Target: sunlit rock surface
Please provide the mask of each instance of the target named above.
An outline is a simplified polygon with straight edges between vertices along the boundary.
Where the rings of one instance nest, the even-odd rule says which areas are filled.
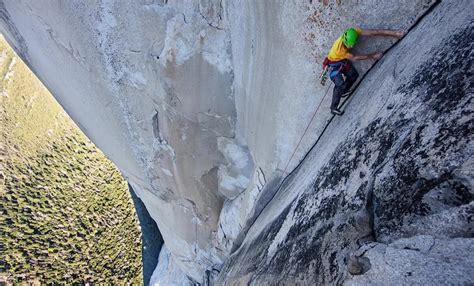
[[[450,84],[435,86],[435,80],[445,72],[440,80],[451,83],[453,74],[467,61],[456,60],[458,51],[442,41],[470,24],[471,1],[444,1],[431,11],[434,1],[361,1],[350,4],[340,1],[326,5],[319,1],[171,1],[162,0],[120,1],[71,1],[42,2],[0,1],[3,34],[91,139],[118,165],[157,223],[166,245],[162,251],[179,282],[183,276],[198,283],[216,279],[240,282],[341,282],[348,277],[346,256],[358,247],[361,239],[371,241],[374,236],[382,243],[389,243],[401,237],[431,233],[428,229],[415,233],[403,218],[436,220],[436,215],[420,214],[404,205],[419,205],[424,194],[423,180],[447,183],[425,197],[433,212],[441,213],[452,202],[440,204],[435,192],[443,192],[458,182],[457,177],[442,175],[457,170],[470,180],[471,174],[460,167],[470,155],[468,134],[456,131],[434,146],[436,136],[458,129],[468,130],[469,84],[458,84],[456,90],[449,91]],[[333,120],[318,145],[304,163],[267,206],[282,179],[292,171],[321,134],[328,121],[332,86],[321,87],[317,78],[322,61],[335,38],[347,27],[409,29],[427,10],[430,15],[372,70],[349,103],[345,116]],[[384,50],[394,43],[394,39],[379,38],[369,41],[362,39],[357,52]],[[466,236],[465,223],[461,217],[456,225],[445,223],[441,229],[452,227]],[[362,75],[374,62],[368,61],[356,65]],[[369,201],[375,215],[368,217],[364,211]],[[469,197],[455,203],[457,208],[465,208]],[[412,164],[414,168],[401,172],[396,166]],[[405,161],[397,158],[398,150],[406,150]],[[464,74],[455,81],[469,82],[469,75]],[[473,188],[463,183],[469,195]],[[433,56],[442,51],[454,54]],[[425,166],[445,166],[432,170]],[[461,42],[461,46],[471,46],[470,42]],[[438,215],[440,223],[446,217]],[[447,109],[434,108],[438,104]]]
[[[472,165],[473,115],[472,55],[473,15],[464,10],[474,8],[472,2],[443,1],[373,68],[346,105],[345,116],[335,118],[319,142],[302,164],[284,183],[280,190],[251,227],[242,245],[226,262],[221,272],[217,286],[225,281],[241,284],[264,285],[278,282],[284,284],[346,284],[351,285],[384,284],[468,284],[474,282],[474,275],[468,270],[474,263],[471,253],[474,248],[472,221],[473,205],[473,169]]]

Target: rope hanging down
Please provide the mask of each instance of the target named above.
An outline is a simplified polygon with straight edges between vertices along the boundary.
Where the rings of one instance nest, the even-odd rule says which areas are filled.
[[[283,172],[283,176],[287,175],[286,174],[287,169],[292,159],[299,147],[302,140],[306,134],[314,119],[314,118],[328,93],[329,90],[331,85],[328,85],[328,87],[326,90],[325,94],[321,100],[318,106],[312,116],[312,117],[302,135],[291,156],[286,165]]]

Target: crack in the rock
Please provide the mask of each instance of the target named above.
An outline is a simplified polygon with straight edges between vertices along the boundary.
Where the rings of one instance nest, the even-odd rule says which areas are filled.
[[[382,170],[382,169],[393,157],[402,147],[411,133],[414,128],[415,127],[411,127],[401,134],[389,153],[387,154],[387,158],[374,168],[374,171],[368,182],[366,202],[366,210],[369,217],[370,227],[372,231],[372,234],[374,241],[378,242],[377,238],[377,234],[375,230],[375,208],[373,200],[374,196],[374,192],[373,191],[375,183],[377,176]]]
[[[221,31],[224,30],[224,29],[216,25],[212,24],[212,22],[208,20],[205,16],[200,10],[199,8],[199,11],[198,11],[200,15],[207,24],[209,26],[213,28]],[[217,13],[220,20],[223,18],[221,16],[220,13]]]

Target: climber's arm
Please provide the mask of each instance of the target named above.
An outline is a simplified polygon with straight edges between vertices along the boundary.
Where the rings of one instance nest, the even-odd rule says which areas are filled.
[[[378,52],[377,53],[373,53],[364,55],[356,55],[349,53],[347,56],[348,59],[351,60],[356,61],[361,60],[376,59],[380,59],[383,55],[382,53]]]
[[[406,34],[402,31],[391,30],[379,29],[363,29],[361,32],[361,36],[389,36],[399,38],[403,37]]]

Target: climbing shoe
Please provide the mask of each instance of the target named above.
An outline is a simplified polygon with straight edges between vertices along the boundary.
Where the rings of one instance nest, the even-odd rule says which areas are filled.
[[[338,109],[332,109],[331,112],[332,114],[337,115],[341,115],[345,112]]]

